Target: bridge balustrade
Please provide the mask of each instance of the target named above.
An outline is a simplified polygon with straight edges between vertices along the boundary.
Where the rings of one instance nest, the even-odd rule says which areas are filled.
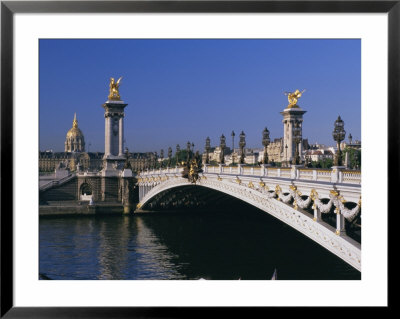
[[[310,180],[314,180],[314,171],[310,169],[299,169],[299,179]]]
[[[291,178],[291,169],[289,168],[279,168],[281,169],[277,169],[278,173],[279,173],[279,177],[286,178]]]
[[[241,176],[254,176],[274,178],[280,178],[296,180],[300,180],[322,182],[343,183],[350,184],[361,184],[361,171],[335,169],[298,168],[298,167],[287,168],[269,167],[246,167],[240,164],[236,167],[220,165],[221,166],[213,166],[207,165],[203,167],[203,173],[221,174],[225,174]],[[182,167],[176,167],[174,168],[169,168],[153,170],[148,170],[139,174],[140,175],[157,175],[173,173],[177,174],[182,171]]]
[[[279,177],[280,175],[280,171],[278,171],[278,168],[268,168],[267,173],[267,177]]]
[[[319,181],[323,181],[330,182],[331,180],[332,170],[316,170],[316,180]]]
[[[361,173],[362,172],[358,171],[345,170],[341,172],[342,174],[342,178],[343,182],[359,184],[361,183]]]

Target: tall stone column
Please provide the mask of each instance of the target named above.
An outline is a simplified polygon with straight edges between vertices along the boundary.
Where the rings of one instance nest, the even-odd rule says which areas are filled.
[[[299,155],[301,160],[302,160],[305,158],[302,156],[303,152],[303,141],[302,126],[303,121],[301,118],[300,122],[301,134],[301,140],[299,144]]]
[[[110,145],[110,118],[106,113],[105,116],[105,157],[107,157],[111,154]]]
[[[123,147],[124,127],[123,123],[124,117],[124,108],[128,105],[121,101],[107,101],[103,106],[105,109],[105,119],[106,117],[105,126],[105,155],[108,159],[110,156],[114,158],[117,157],[124,159]]]
[[[284,162],[288,161],[287,160],[287,148],[284,147],[286,146],[288,141],[286,140],[287,132],[287,121],[285,120],[281,121],[283,122],[284,129],[283,142],[283,152],[284,152],[283,154]]]
[[[122,156],[124,155],[123,153],[124,141],[123,143],[124,136],[123,119],[123,115],[121,115],[119,119],[119,152],[118,156]]]
[[[287,122],[289,122],[288,137],[288,160],[291,162],[294,154],[293,149],[293,143],[294,145],[293,138],[293,121],[291,120]]]
[[[107,101],[102,105],[105,110],[105,147],[103,176],[117,176],[119,170],[121,170],[125,162],[125,156],[123,152],[123,138],[124,134],[123,131],[124,109],[127,105],[122,101],[116,100]]]
[[[287,108],[280,112],[283,116],[284,130],[284,143],[283,150],[287,161],[291,161],[295,155],[296,146],[294,140],[293,129],[295,121],[300,122],[300,126],[302,129],[303,114],[307,112],[303,110],[297,105],[295,107]],[[288,147],[287,150],[285,148],[286,142]]]
[[[101,175],[105,177],[113,177],[109,179],[109,183],[112,187],[112,178],[120,176],[126,160],[125,156],[123,153],[123,125],[124,109],[127,105],[121,98],[119,92],[119,88],[122,77],[120,77],[116,82],[114,78],[110,78],[108,100],[101,106],[104,108],[105,126],[105,149],[103,161],[103,167]]]

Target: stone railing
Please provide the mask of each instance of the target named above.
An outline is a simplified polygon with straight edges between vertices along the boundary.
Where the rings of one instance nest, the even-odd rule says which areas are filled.
[[[83,172],[78,172],[77,175],[80,176],[96,176],[101,175],[100,172],[94,171],[81,171]]]
[[[232,166],[218,165],[219,166],[203,165],[203,173],[235,175],[240,176],[251,176],[297,180],[313,181],[322,182],[352,184],[361,184],[361,171],[357,171],[347,170],[343,167],[334,167],[330,169],[306,168],[300,165],[287,168],[272,167],[268,165],[261,165],[261,167],[250,167],[239,164],[236,166]],[[175,173],[179,173],[182,171],[182,167],[176,167],[172,168],[158,169],[144,171],[140,173],[141,176],[148,174],[152,175],[156,174]]]
[[[43,185],[39,187],[40,192],[41,191],[44,191],[55,186],[61,185],[72,179],[72,178],[76,176],[75,174],[71,174],[61,179],[57,180],[50,181],[50,182]]]
[[[279,172],[278,172],[280,177],[285,178],[291,178],[291,169],[289,168],[279,168]]]
[[[353,183],[360,184],[361,182],[361,171],[344,170],[340,173],[342,174],[342,179],[344,183]]]

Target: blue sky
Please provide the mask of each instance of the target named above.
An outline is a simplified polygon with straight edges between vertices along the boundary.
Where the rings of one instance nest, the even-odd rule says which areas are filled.
[[[41,39],[39,45],[40,99],[39,103],[40,129],[40,150],[63,151],[66,132],[72,127],[73,116],[76,111],[79,125],[85,136],[86,148],[91,144],[89,151],[104,151],[104,110],[101,105],[107,100],[109,79],[123,76],[120,92],[121,97],[128,105],[125,109],[125,144],[132,152],[159,151],[171,146],[175,152],[176,143],[184,148],[187,141],[193,142],[196,149],[203,151],[206,137],[210,137],[212,146],[218,145],[221,134],[227,136],[227,146],[232,147],[231,132],[236,131],[235,143],[237,148],[240,131],[245,131],[247,147],[262,147],[261,140],[264,127],[268,128],[272,139],[282,137],[283,131],[281,111],[289,104],[283,92],[306,89],[298,103],[305,111],[302,135],[312,143],[317,142],[333,146],[332,133],[334,122],[339,114],[345,122],[346,138],[350,132],[354,139],[361,139],[361,40],[355,40],[174,40],[69,40]]]

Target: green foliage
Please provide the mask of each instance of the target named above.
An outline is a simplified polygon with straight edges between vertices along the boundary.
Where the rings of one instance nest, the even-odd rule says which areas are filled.
[[[171,158],[170,165],[169,164],[170,167],[174,167],[177,166],[177,163],[179,164],[178,166],[181,165],[182,161],[186,163],[187,159],[187,150],[181,150],[178,154],[174,154]],[[169,167],[168,166],[169,160],[167,156],[167,158],[164,158],[162,162],[158,162],[156,164],[156,168],[160,168],[161,163],[163,168]],[[191,151],[190,156],[193,156],[192,152]]]
[[[347,152],[348,154],[348,160],[349,168],[354,169],[361,169],[361,150],[346,147],[342,152],[342,156],[343,164],[345,163],[345,158]]]
[[[331,168],[333,165],[333,159],[327,158],[322,160],[316,161],[312,161],[311,163],[311,167],[314,168]]]

